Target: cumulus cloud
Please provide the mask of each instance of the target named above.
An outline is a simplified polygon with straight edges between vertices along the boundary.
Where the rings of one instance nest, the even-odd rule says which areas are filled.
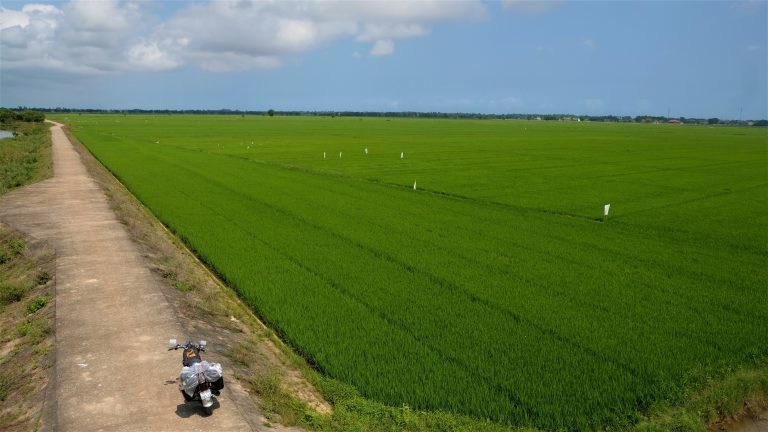
[[[369,53],[373,56],[383,56],[390,55],[394,53],[394,41],[386,39],[384,40],[377,40]]]
[[[293,58],[334,40],[348,38],[371,45],[370,54],[379,56],[393,54],[395,41],[428,35],[433,25],[443,22],[483,19],[486,15],[485,6],[478,0],[449,1],[429,0],[392,1],[378,0],[363,1],[305,0],[287,2],[246,0],[216,1],[189,4],[164,21],[151,15],[151,3],[135,0],[72,0],[62,5],[28,4],[20,10],[0,8],[1,55],[2,69],[50,69],[80,74],[91,74],[130,70],[157,71],[192,65],[214,71],[274,68]]]
[[[126,54],[129,64],[137,70],[158,71],[172,69],[180,65],[180,62],[161,49],[156,42],[148,42],[142,41],[130,47],[129,47]]]
[[[1,46],[0,58],[3,70],[30,69],[54,70],[78,74],[96,74],[122,69],[126,67],[125,49],[136,37],[136,33],[143,28],[143,16],[138,3],[115,0],[103,0],[96,2],[84,0],[72,0],[61,8],[51,5],[27,4],[19,11],[0,8]]]

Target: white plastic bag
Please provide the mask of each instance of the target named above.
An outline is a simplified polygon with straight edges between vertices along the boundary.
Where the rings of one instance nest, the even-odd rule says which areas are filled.
[[[180,389],[187,393],[189,396],[193,396],[196,388],[202,382],[207,382],[212,383],[219,380],[222,376],[222,369],[220,364],[216,363],[209,363],[203,360],[202,362],[196,363],[189,367],[183,367],[179,376],[180,382]]]

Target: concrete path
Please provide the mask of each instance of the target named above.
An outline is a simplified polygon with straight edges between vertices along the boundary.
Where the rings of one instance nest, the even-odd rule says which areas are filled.
[[[247,431],[256,429],[254,407],[240,388],[227,379],[227,370],[224,364],[226,387],[212,416],[204,417],[198,403],[185,404],[175,381],[181,367],[181,351],[166,351],[168,338],[184,338],[185,334],[160,289],[160,283],[149,270],[146,263],[109,206],[102,191],[90,176],[58,123],[52,129],[54,178],[8,193],[0,202],[0,220],[32,236],[49,240],[56,250],[56,367],[55,391],[55,424],[46,425],[48,429],[62,431]]]

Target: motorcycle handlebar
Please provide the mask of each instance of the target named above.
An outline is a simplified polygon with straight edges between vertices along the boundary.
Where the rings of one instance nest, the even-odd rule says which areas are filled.
[[[178,344],[174,347],[172,347],[168,348],[168,351],[180,349],[178,348],[183,348],[185,347],[179,344]],[[200,351],[205,352],[205,346],[194,345]]]

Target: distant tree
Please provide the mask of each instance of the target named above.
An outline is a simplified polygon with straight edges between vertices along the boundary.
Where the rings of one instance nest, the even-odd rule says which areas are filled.
[[[40,112],[26,109],[22,111],[16,111],[5,108],[0,108],[0,122],[20,121],[25,122],[43,122],[45,119],[45,115]]]
[[[709,118],[708,120],[708,124],[713,125],[717,124],[721,121],[717,118]]]
[[[276,112],[272,109],[270,109],[267,111],[267,115],[271,117],[273,117],[275,113]]]
[[[15,112],[7,108],[0,108],[0,122],[4,123],[12,121],[15,117]]]
[[[760,120],[753,123],[753,126],[764,127],[768,126],[768,120]]]
[[[30,110],[26,110],[20,113],[20,120],[27,122],[43,122],[45,119],[45,115],[40,112]]]

